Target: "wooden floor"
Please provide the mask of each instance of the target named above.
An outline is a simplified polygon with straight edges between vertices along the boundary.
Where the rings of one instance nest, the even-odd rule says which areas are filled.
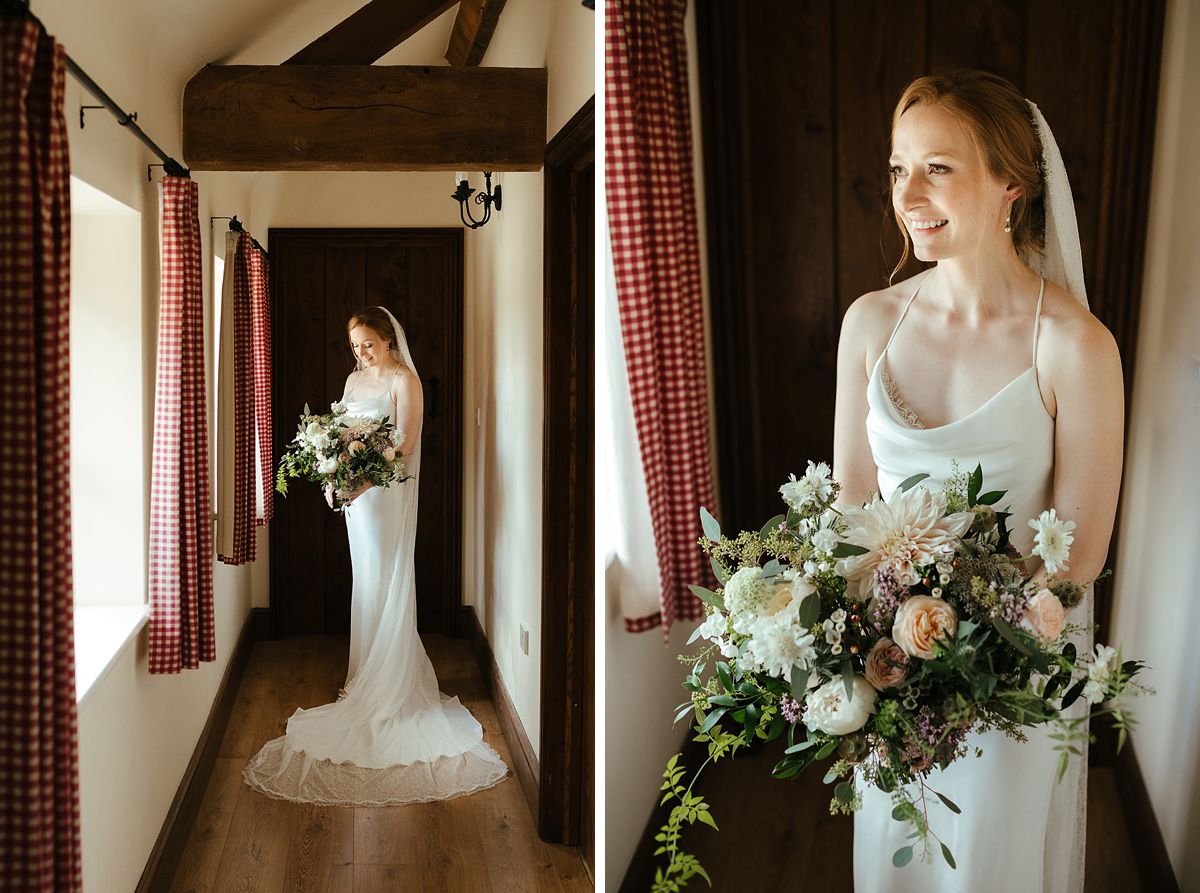
[[[712,879],[715,891],[770,890],[819,890],[823,893],[853,893],[852,865],[853,819],[847,816],[831,816],[828,809],[832,788],[822,783],[822,770],[810,770],[787,782],[771,778],[770,769],[779,758],[782,741],[767,748],[707,767],[695,789],[709,800],[719,833],[701,825],[691,826],[683,837],[682,850],[696,855]],[[1139,881],[1133,849],[1123,820],[1112,768],[1089,768],[1085,893],[1135,893],[1144,889]],[[620,888],[621,893],[644,893],[650,886],[655,864],[648,859],[647,840],[643,839],[631,868]],[[702,879],[697,878],[688,889],[708,890]],[[702,762],[703,755],[688,764],[689,771]],[[654,833],[665,819],[665,812],[656,819]]]
[[[529,808],[514,775],[489,790],[449,801],[382,808],[319,807],[273,800],[244,786],[240,776],[245,763],[265,742],[282,734],[285,721],[296,708],[330,703],[343,679],[348,653],[347,637],[293,637],[282,641],[256,642],[193,830],[171,888],[174,893],[229,891],[261,893],[416,891],[581,893],[593,888],[577,849],[544,843],[537,837]],[[482,724],[486,739],[511,767],[512,760],[468,642],[431,636],[425,641],[443,692],[457,696]]]

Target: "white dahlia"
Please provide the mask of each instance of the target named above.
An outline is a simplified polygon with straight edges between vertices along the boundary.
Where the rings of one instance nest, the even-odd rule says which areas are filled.
[[[953,555],[956,542],[970,527],[975,517],[971,511],[946,514],[946,499],[944,494],[916,486],[903,493],[897,491],[887,503],[877,496],[864,508],[847,508],[842,515],[849,528],[842,536],[843,541],[867,549],[867,553],[839,559],[836,565],[837,573],[848,580],[859,582],[864,598],[876,596],[875,570],[880,567],[887,568],[900,585],[913,586],[920,580],[918,568],[948,559]]]

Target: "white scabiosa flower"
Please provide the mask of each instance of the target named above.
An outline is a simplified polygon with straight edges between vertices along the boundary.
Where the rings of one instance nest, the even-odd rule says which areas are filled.
[[[1028,525],[1036,531],[1033,553],[1041,557],[1048,573],[1056,573],[1059,569],[1068,570],[1069,549],[1073,541],[1072,532],[1076,526],[1074,522],[1057,518],[1054,508],[1044,511],[1037,519],[1028,521]]]
[[[817,506],[829,499],[833,491],[833,483],[829,466],[824,462],[814,463],[810,460],[805,474],[798,481],[794,474],[789,475],[790,480],[780,487],[779,491],[787,504],[798,512],[809,506]]]
[[[1116,649],[1109,646],[1098,644],[1095,647],[1095,655],[1088,669],[1088,682],[1085,686],[1082,693],[1084,698],[1091,704],[1097,704],[1104,700],[1108,688],[1111,683],[1119,657]]]
[[[819,551],[824,552],[832,552],[836,547],[838,543],[838,536],[834,530],[827,528],[821,528],[814,533],[811,540],[813,547]]]
[[[752,664],[754,669],[778,677],[786,677],[796,664],[806,669],[815,657],[814,638],[809,630],[799,625],[796,619],[797,602],[793,601],[788,607],[772,615],[755,617],[746,627],[750,636],[746,643],[745,656]]]

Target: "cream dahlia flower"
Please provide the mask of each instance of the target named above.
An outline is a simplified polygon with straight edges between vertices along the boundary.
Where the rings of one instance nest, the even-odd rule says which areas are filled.
[[[946,497],[918,485],[903,493],[896,492],[887,503],[877,496],[864,508],[847,508],[842,515],[849,528],[841,537],[842,541],[868,549],[865,554],[838,559],[836,572],[847,580],[859,582],[864,599],[878,594],[875,578],[876,568],[888,569],[900,585],[913,586],[920,580],[918,568],[952,557],[957,539],[967,532],[976,516],[970,511],[946,515]]]

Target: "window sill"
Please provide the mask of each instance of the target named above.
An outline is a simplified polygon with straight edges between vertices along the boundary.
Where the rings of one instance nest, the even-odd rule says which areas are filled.
[[[77,706],[81,706],[111,669],[121,654],[148,621],[149,606],[145,604],[124,605],[81,605],[74,609],[76,687]]]

